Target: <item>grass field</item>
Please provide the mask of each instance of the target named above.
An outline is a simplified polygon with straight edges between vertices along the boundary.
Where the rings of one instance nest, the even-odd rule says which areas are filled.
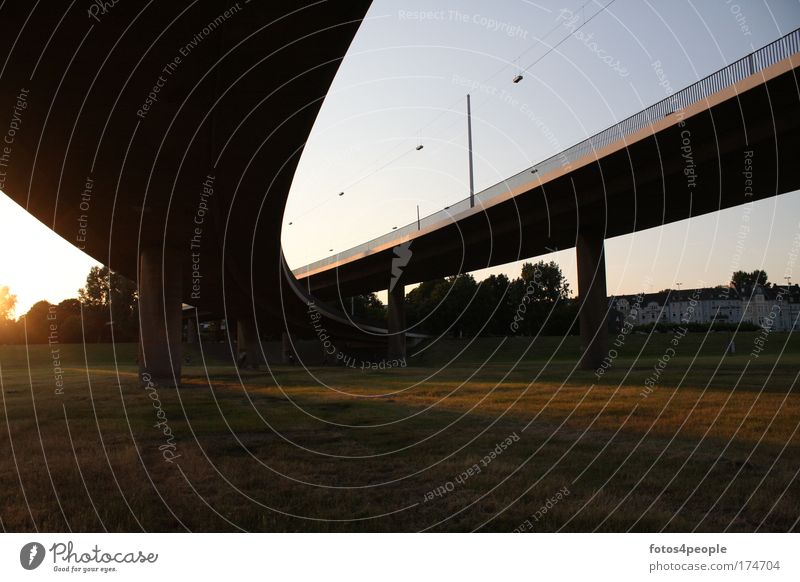
[[[223,362],[186,365],[181,389],[138,386],[133,345],[62,345],[59,354],[65,383],[61,394],[55,385],[53,358],[47,346],[0,346],[3,413],[0,419],[0,521],[5,531],[418,531],[780,531],[797,530],[800,513],[800,458],[798,376],[800,369],[800,340],[787,334],[771,333],[758,357],[750,355],[758,333],[736,335],[737,355],[723,357],[728,334],[689,334],[679,341],[649,392],[643,389],[670,347],[671,335],[629,336],[600,381],[593,372],[576,371],[577,339],[485,338],[476,342],[450,341],[430,346],[405,368],[386,370],[284,366],[241,373]]]

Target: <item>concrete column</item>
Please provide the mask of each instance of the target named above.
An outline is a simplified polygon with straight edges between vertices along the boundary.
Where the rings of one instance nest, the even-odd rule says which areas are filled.
[[[181,268],[181,253],[174,249],[163,249],[159,246],[141,248],[139,256],[139,273],[138,277],[140,334],[139,349],[139,370],[140,378],[144,384],[156,383],[161,385],[174,386],[180,384],[181,369],[182,295]]]
[[[193,344],[197,343],[198,339],[198,323],[196,318],[189,318],[187,321],[187,344]]]
[[[387,356],[389,360],[400,359],[406,358],[406,336],[405,332],[406,326],[405,303],[405,286],[397,282],[394,287],[388,291],[388,347]]]
[[[603,232],[598,230],[582,229],[578,234],[576,247],[579,303],[579,315],[582,355],[580,367],[584,369],[597,369],[607,355],[609,345],[606,322],[607,304],[606,276]]]
[[[261,347],[256,322],[252,313],[237,317],[237,362],[242,361],[242,357],[246,353],[243,367],[247,368],[258,369],[261,358]]]

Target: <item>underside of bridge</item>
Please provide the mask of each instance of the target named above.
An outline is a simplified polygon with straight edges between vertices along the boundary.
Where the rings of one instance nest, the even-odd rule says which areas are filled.
[[[140,373],[165,384],[180,381],[181,301],[196,307],[200,312],[238,321],[239,345],[257,366],[259,329],[289,334],[322,320],[328,333],[352,341],[383,342],[392,357],[405,355],[404,288],[408,285],[577,246],[584,366],[594,367],[606,352],[604,239],[666,224],[800,188],[800,165],[793,159],[800,150],[800,121],[795,59],[664,119],[653,120],[652,127],[547,175],[531,175],[530,183],[431,228],[296,278],[287,268],[280,245],[284,207],[298,161],[328,89],[370,4],[368,0],[230,3],[202,0],[191,5],[119,3],[98,11],[72,6],[61,11],[17,0],[5,3],[0,21],[0,45],[7,58],[0,70],[0,113],[16,120],[12,142],[4,145],[1,189],[54,231],[101,262],[139,283],[141,328]],[[341,297],[390,288],[388,331],[358,324],[336,308]],[[396,258],[403,258],[402,278],[392,276]]]
[[[280,230],[285,204],[297,163],[327,91],[370,4],[368,0],[340,2],[287,1],[246,3],[203,0],[193,3],[118,3],[95,12],[82,5],[60,8],[19,1],[5,2],[0,20],[0,54],[8,55],[0,70],[0,113],[17,118],[15,135],[5,151],[1,189],[55,232],[100,262],[138,282],[141,302],[141,371],[165,383],[180,379],[181,300],[201,311],[243,322],[239,327],[252,348],[256,328],[282,329],[307,323],[307,299],[287,274],[280,246]],[[364,336],[343,317],[320,305],[327,327],[343,335]]]

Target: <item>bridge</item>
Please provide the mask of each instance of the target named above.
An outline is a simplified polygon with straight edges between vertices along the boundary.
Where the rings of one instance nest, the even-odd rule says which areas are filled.
[[[404,285],[485,268],[576,247],[580,328],[583,348],[582,367],[596,369],[609,350],[606,329],[608,311],[605,270],[604,240],[800,189],[800,167],[792,160],[800,145],[800,95],[796,70],[800,62],[800,29],[783,37],[595,135],[470,197],[419,220],[355,247],[292,271],[311,293],[333,302],[354,294],[389,288],[390,355],[404,352]],[[391,272],[398,259],[405,263],[399,278]]]
[[[181,303],[191,304],[201,312],[237,321],[239,346],[258,354],[259,329],[309,333],[309,305],[313,302],[332,336],[358,341],[383,341],[392,357],[405,353],[404,288],[408,284],[544,254],[551,248],[577,247],[583,365],[591,366],[604,356],[606,300],[603,240],[800,188],[797,164],[790,156],[798,147],[797,31],[603,132],[464,201],[358,247],[291,272],[279,247],[284,208],[296,166],[327,90],[369,6],[369,2],[233,2],[228,6],[209,0],[187,6],[119,3],[94,11],[72,5],[60,11],[20,1],[5,2],[0,10],[0,42],[6,59],[0,66],[0,114],[14,120],[13,140],[3,151],[1,190],[54,231],[102,263],[138,282],[140,299],[140,373],[166,384],[180,383]],[[388,330],[354,323],[336,308],[336,297],[390,288]],[[757,170],[747,186],[741,172],[747,156]],[[411,257],[392,277],[393,258]]]

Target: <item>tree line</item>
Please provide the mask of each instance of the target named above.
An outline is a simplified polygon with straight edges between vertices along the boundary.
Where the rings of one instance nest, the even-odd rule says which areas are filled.
[[[572,291],[558,264],[554,262],[539,261],[535,263],[524,263],[519,277],[512,279],[503,274],[490,276],[478,282],[471,273],[425,281],[407,293],[405,300],[407,325],[414,331],[436,335],[443,334],[457,337],[481,335],[533,335],[540,330],[547,335],[562,335],[577,332],[577,301],[571,297]],[[386,307],[375,294],[356,296],[349,305],[345,300],[345,308],[352,306],[352,315],[376,323],[386,321]]]
[[[0,344],[17,344],[48,343],[52,332],[59,343],[77,343],[81,342],[98,343],[114,341],[129,342],[138,340],[138,296],[135,283],[105,267],[92,267],[87,277],[86,285],[78,291],[78,297],[66,299],[55,305],[43,300],[36,303],[23,315],[16,320],[12,318],[16,305],[16,296],[11,293],[8,287],[0,287]]]
[[[408,292],[405,299],[407,325],[415,332],[458,337],[522,335],[557,335],[578,334],[578,303],[557,262],[523,263],[519,277],[512,279],[503,274],[490,276],[478,282],[471,273],[425,281]],[[17,319],[13,319],[16,298],[7,287],[0,287],[0,344],[47,343],[55,323],[59,343],[89,342],[89,343],[138,341],[138,296],[135,283],[105,267],[92,267],[77,298],[66,299],[55,305],[43,300],[35,303],[28,312]],[[387,307],[372,293],[345,299],[342,306],[356,318],[380,325],[386,321]],[[749,271],[737,271],[732,274],[731,285],[742,291],[756,285],[772,287],[764,270]]]

